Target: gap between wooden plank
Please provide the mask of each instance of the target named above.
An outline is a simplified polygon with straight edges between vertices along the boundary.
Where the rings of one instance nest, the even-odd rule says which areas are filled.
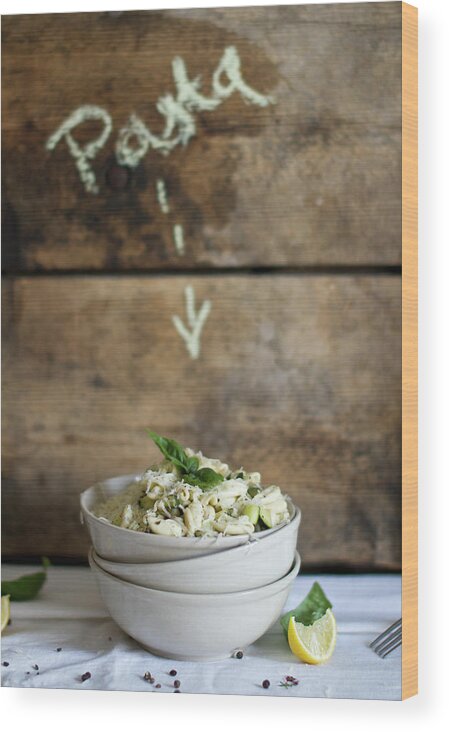
[[[321,275],[326,276],[365,275],[370,276],[401,275],[402,271],[401,265],[305,265],[296,267],[273,266],[241,267],[237,269],[230,267],[168,269],[106,270],[88,270],[76,269],[64,270],[14,271],[2,272],[2,278],[11,279],[20,277],[27,278],[66,277],[78,276],[87,277],[150,277],[221,276],[262,276],[271,275],[312,276]]]

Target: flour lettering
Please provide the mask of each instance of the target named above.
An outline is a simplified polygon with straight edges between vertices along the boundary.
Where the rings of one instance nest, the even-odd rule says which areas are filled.
[[[175,95],[169,93],[160,97],[156,104],[156,108],[165,121],[164,129],[160,135],[155,135],[137,114],[131,114],[124,126],[119,129],[115,149],[116,158],[119,164],[135,168],[151,149],[168,156],[178,145],[186,146],[196,132],[196,124],[195,113],[212,111],[226,99],[235,93],[239,93],[247,103],[262,107],[274,103],[272,97],[261,94],[244,81],[241,70],[241,62],[237,49],[233,46],[226,48],[220,61],[212,76],[211,95],[206,97],[201,91],[201,83],[200,76],[190,80],[183,58],[175,57],[172,62],[172,71],[175,89]],[[54,150],[60,140],[64,139],[75,162],[82,182],[87,192],[97,194],[99,189],[91,163],[99,151],[105,144],[112,130],[112,119],[106,110],[96,105],[84,105],[75,110],[48,139],[46,146],[49,151]],[[82,146],[77,143],[71,133],[79,124],[92,119],[103,121],[103,130],[96,139]]]

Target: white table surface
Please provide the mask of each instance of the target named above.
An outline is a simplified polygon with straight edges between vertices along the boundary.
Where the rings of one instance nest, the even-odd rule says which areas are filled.
[[[91,689],[140,691],[148,693],[173,693],[173,679],[168,672],[175,667],[182,693],[201,693],[373,699],[401,699],[401,653],[399,648],[383,660],[377,657],[367,645],[374,637],[401,616],[401,579],[399,575],[300,575],[294,583],[285,609],[292,609],[306,595],[315,579],[319,581],[332,603],[338,626],[337,647],[330,662],[322,666],[311,666],[301,663],[291,653],[278,622],[258,641],[246,649],[243,659],[231,659],[208,663],[197,663],[168,660],[151,655],[121,631],[108,615],[102,603],[91,570],[83,567],[50,567],[46,585],[36,600],[11,604],[11,623],[2,635],[2,685],[15,687]],[[32,571],[36,571],[36,567],[5,565],[2,572],[4,580]],[[297,686],[286,689],[278,685],[287,674],[300,680]],[[142,678],[148,670],[162,687],[158,690]],[[88,670],[92,678],[82,683],[79,677]],[[270,688],[266,691],[261,684],[264,679],[270,680]],[[217,618],[217,634],[221,630]]]

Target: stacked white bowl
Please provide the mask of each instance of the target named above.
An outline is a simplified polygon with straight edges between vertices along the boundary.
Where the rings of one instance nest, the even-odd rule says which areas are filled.
[[[125,632],[154,654],[182,660],[214,660],[230,656],[257,640],[278,618],[286,601],[290,587],[299,571],[300,559],[296,547],[301,511],[289,501],[290,521],[252,535],[205,537],[172,537],[134,531],[116,526],[96,516],[94,512],[97,506],[126,488],[137,476],[127,475],[107,480],[91,487],[81,494],[81,511],[93,544],[89,554],[89,563],[96,576],[102,598],[112,617]]]

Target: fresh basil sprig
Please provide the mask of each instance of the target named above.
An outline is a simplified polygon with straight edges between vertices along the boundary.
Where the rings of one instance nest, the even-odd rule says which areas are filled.
[[[1,585],[1,595],[10,595],[11,601],[22,601],[34,599],[39,592],[47,577],[46,569],[50,566],[50,562],[45,556],[42,560],[42,570],[31,574],[24,575],[14,580],[2,580]]]
[[[149,435],[161,451],[165,458],[171,462],[178,470],[181,475],[183,480],[190,485],[194,485],[199,487],[203,490],[209,490],[223,481],[224,477],[210,468],[199,468],[199,459],[195,456],[189,457],[182,446],[173,439],[163,437],[151,430],[147,430]]]

